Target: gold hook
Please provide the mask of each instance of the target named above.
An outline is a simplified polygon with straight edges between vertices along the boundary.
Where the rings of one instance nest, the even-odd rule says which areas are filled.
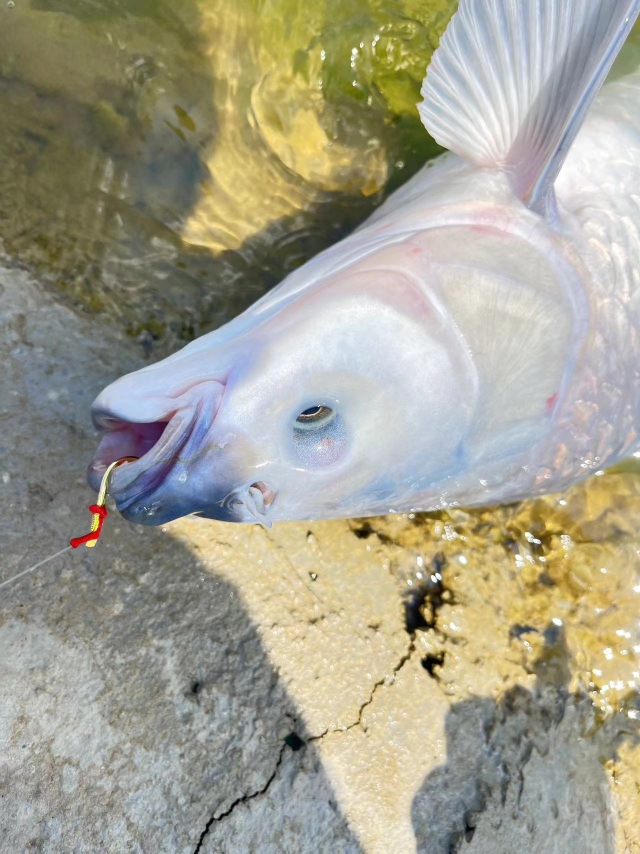
[[[98,497],[95,505],[91,505],[89,509],[93,512],[90,533],[82,537],[71,539],[70,544],[74,549],[83,543],[89,548],[95,547],[101,532],[102,525],[105,519],[108,514],[106,510],[105,505],[108,494],[108,488],[110,476],[114,469],[124,463],[135,461],[140,458],[133,456],[127,456],[119,459],[110,464],[105,471],[101,481]]]

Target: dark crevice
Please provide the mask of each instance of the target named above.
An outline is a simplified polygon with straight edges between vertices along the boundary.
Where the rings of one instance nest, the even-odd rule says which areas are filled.
[[[355,536],[360,539],[367,539],[374,533],[382,544],[386,544],[393,543],[392,538],[380,531],[374,529],[368,521],[366,521],[361,524],[351,525],[351,529]]]
[[[405,628],[408,633],[412,635],[419,629],[425,630],[429,628],[428,624],[423,613],[423,608],[427,594],[425,590],[421,588],[417,588],[407,597],[404,604],[405,610]]]
[[[266,793],[277,774],[284,757],[284,754],[288,745],[286,739],[280,751],[274,770],[262,788],[254,792],[243,795],[238,798],[230,805],[228,809],[218,815],[213,815],[208,821],[202,833],[194,850],[194,854],[198,854],[201,850],[204,841],[212,826],[230,815],[239,804],[247,802],[261,795]]]
[[[464,834],[465,842],[470,843],[471,842],[475,833],[477,823],[483,810],[468,810],[464,818],[465,823]]]
[[[412,635],[419,629],[433,629],[436,625],[438,612],[444,604],[455,605],[456,601],[452,592],[444,584],[443,575],[446,565],[446,557],[441,553],[436,553],[432,559],[427,579],[412,589],[405,599],[405,623],[406,631]]]
[[[440,676],[438,672],[436,672],[436,668],[440,669],[443,666],[445,658],[445,653],[444,652],[437,654],[430,654],[424,657],[421,661],[421,665],[429,674],[434,679],[439,680]]]
[[[510,628],[509,633],[509,639],[519,639],[524,635],[530,633],[538,633],[538,629],[528,624],[524,625],[519,624],[515,624]]]
[[[387,676],[386,676],[374,683],[369,697],[360,707],[357,720],[345,728],[345,732],[357,726],[362,726],[362,716],[364,711],[373,701],[377,690],[383,685],[391,685],[395,680],[395,676],[409,659],[415,648],[414,642],[412,638],[406,653],[401,658],[398,663],[393,669],[392,673],[392,677],[387,683]]]
[[[296,752],[305,746],[305,741],[298,736],[297,732],[292,732],[284,738],[285,744],[290,747],[292,751]]]

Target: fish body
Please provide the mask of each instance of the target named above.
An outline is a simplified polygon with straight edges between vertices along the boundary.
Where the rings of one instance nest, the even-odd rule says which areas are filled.
[[[159,363],[109,385],[94,403],[94,420],[104,435],[89,474],[94,485],[110,461],[127,454],[142,459],[116,471],[112,486],[120,510],[131,520],[154,525],[187,513],[245,522],[353,516],[504,502],[559,489],[636,451],[640,424],[640,71],[598,90],[640,9],[636,0],[462,0],[425,79],[421,112],[426,128],[451,151],[429,163],[350,236],[310,261],[239,317]]]

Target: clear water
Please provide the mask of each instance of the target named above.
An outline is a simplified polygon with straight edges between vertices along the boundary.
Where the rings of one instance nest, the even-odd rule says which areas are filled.
[[[0,236],[6,253],[39,272],[43,280],[76,307],[118,319],[128,334],[152,341],[188,339],[235,316],[291,270],[348,231],[438,149],[421,128],[415,109],[420,83],[434,45],[455,3],[447,0],[425,4],[411,0],[385,4],[363,0],[333,0],[315,5],[291,0],[179,0],[21,0],[12,4],[3,0],[0,11]]]

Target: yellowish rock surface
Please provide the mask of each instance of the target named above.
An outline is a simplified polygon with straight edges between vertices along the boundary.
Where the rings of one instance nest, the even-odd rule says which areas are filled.
[[[617,851],[636,850],[636,773],[640,673],[640,541],[634,521],[640,511],[640,480],[634,474],[597,476],[563,496],[498,510],[417,518],[405,516],[362,522],[329,522],[246,529],[188,519],[168,527],[213,571],[239,587],[249,613],[254,617],[271,660],[300,709],[307,738],[315,742],[348,819],[366,851],[416,851],[411,807],[425,778],[448,760],[445,724],[448,713],[460,703],[488,700],[497,707],[518,690],[534,706],[550,695],[574,713],[569,723],[558,719],[548,733],[527,732],[529,739],[591,739],[591,748],[604,756],[600,783],[613,794],[606,804],[616,828]]]

